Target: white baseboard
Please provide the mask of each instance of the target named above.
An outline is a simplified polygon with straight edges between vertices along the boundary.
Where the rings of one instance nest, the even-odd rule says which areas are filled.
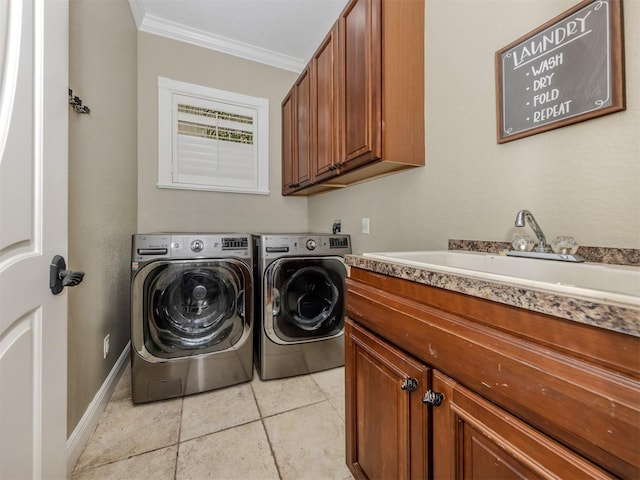
[[[68,439],[66,445],[66,454],[67,476],[69,478],[73,469],[75,466],[80,455],[85,447],[98,424],[100,417],[106,406],[115,388],[117,381],[129,362],[130,342],[128,342],[118,359],[76,427]]]

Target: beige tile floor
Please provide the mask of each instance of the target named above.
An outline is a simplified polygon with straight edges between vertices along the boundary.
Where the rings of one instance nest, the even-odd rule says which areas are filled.
[[[71,480],[98,479],[146,479],[289,480],[338,480],[353,479],[344,461],[344,367],[286,379],[261,381],[255,373],[252,382],[181,398],[138,405],[131,402],[130,371],[128,367],[119,381],[94,433],[78,461]]]

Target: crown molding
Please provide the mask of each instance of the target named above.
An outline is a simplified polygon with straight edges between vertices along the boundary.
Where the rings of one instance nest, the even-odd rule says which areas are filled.
[[[141,0],[129,0],[131,11],[139,31],[153,34],[224,53],[271,66],[299,73],[305,68],[306,62],[302,59],[285,55],[253,45],[235,41],[225,37],[219,36],[158,17],[146,14]]]
[[[132,15],[137,28],[139,29],[141,25],[144,18],[145,12],[144,5],[142,0],[129,0],[129,4]]]

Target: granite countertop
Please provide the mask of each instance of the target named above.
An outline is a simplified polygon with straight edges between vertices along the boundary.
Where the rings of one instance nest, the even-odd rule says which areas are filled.
[[[546,314],[635,336],[640,336],[640,309],[623,307],[586,299],[566,296],[500,283],[461,276],[430,271],[426,268],[410,266],[370,258],[357,255],[347,255],[344,260],[347,265],[370,271],[474,296],[521,308]]]

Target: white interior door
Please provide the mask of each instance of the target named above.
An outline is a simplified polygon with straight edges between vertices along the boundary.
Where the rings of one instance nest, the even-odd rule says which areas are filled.
[[[66,478],[66,385],[67,301],[65,292],[55,296],[49,291],[49,264],[55,254],[66,255],[67,248],[68,14],[68,0],[0,0],[0,478]]]

